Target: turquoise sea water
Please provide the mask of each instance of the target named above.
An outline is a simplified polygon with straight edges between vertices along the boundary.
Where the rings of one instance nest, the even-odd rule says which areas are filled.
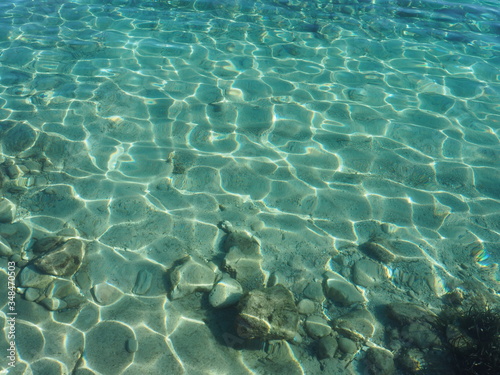
[[[38,256],[35,244],[46,238],[77,239],[86,249],[76,274],[53,277],[37,269],[30,282],[17,280],[16,367],[0,357],[0,369],[9,374],[268,374],[371,373],[367,347],[387,348],[398,358],[406,338],[390,336],[391,321],[382,310],[388,303],[409,302],[439,311],[446,303],[447,292],[498,304],[500,246],[500,4],[496,1],[261,1],[15,0],[0,3],[0,230],[2,278],[7,286],[8,261],[16,262],[17,272],[32,267]],[[282,284],[293,293],[295,302],[313,300],[313,312],[301,314],[297,337],[288,341],[244,340],[234,332],[235,308],[215,309],[208,301],[208,289],[194,289],[177,299],[171,273],[186,256],[218,275],[227,274],[244,284],[246,271],[262,285]],[[225,236],[242,230],[259,242],[259,252],[244,270],[229,267]],[[319,339],[304,322],[312,316],[323,319],[340,346],[333,358],[319,358]],[[339,322],[360,320],[360,313],[372,330],[348,334]],[[8,291],[0,295],[1,321],[7,334]],[[328,295],[328,279],[340,283],[348,296]],[[429,347],[423,347],[413,358],[424,368]],[[200,283],[196,267],[184,276],[190,286]],[[386,253],[367,251],[366,243],[377,243]],[[0,336],[1,348],[9,347],[9,340]]]

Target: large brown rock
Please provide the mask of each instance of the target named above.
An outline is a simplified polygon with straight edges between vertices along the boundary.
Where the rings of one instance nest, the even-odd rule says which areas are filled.
[[[282,285],[277,285],[270,288],[265,288],[253,290],[244,295],[238,305],[239,313],[237,317],[237,332],[240,337],[252,339],[255,338],[263,340],[277,340],[281,339],[290,340],[295,337],[299,319],[299,317],[292,293]]]
[[[84,244],[81,240],[71,239],[70,240],[58,246],[53,250],[45,254],[34,260],[33,264],[41,271],[47,274],[58,276],[72,276],[79,268],[82,262],[84,255]]]

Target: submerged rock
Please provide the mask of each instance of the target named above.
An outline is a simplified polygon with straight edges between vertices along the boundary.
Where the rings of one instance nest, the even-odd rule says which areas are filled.
[[[316,339],[321,338],[327,336],[333,331],[326,320],[318,316],[311,316],[306,319],[305,323],[305,327],[306,331],[311,338]]]
[[[350,339],[357,342],[363,343],[370,339],[374,335],[376,321],[372,314],[367,309],[357,309],[346,314],[334,320],[334,327],[337,332]]]
[[[332,358],[334,357],[337,351],[338,347],[338,343],[336,338],[331,336],[327,336],[322,338],[318,341],[317,353],[318,359],[322,360],[320,359]]]
[[[72,276],[79,268],[84,256],[84,245],[82,241],[76,239],[72,239],[57,247],[53,250],[37,258],[33,263],[39,270],[47,274],[58,276]]]
[[[79,306],[85,302],[86,302],[86,298],[81,294],[79,289],[72,281],[64,279],[55,279],[49,286],[45,294],[46,294],[48,300],[52,300],[51,304],[52,308],[49,308],[45,303],[44,305],[51,310],[59,310],[65,308],[71,308]],[[61,301],[58,308],[58,303],[53,301]],[[41,303],[43,304],[43,300]]]
[[[140,270],[137,275],[136,281],[132,291],[136,294],[139,295],[144,295],[148,292],[151,287],[153,278],[151,273],[149,271],[145,270]]]
[[[2,237],[0,235],[0,256],[3,256],[8,257],[14,254],[11,248],[9,243]]]
[[[315,303],[311,300],[307,299],[304,299],[299,302],[297,306],[298,310],[299,313],[305,315],[309,315],[315,312],[316,308],[316,307]]]
[[[387,279],[387,273],[382,265],[370,259],[363,259],[356,261],[352,269],[352,274],[353,282],[358,285],[368,288],[376,286],[380,284]]]
[[[24,296],[26,300],[31,302],[35,301],[41,297],[42,296],[42,292],[41,290],[36,288],[28,287],[25,292],[24,295]]]
[[[386,309],[387,315],[391,320],[393,327],[391,333],[393,340],[390,346],[397,348],[403,345],[408,345],[422,349],[426,349],[434,347],[438,347],[442,344],[435,325],[438,316],[424,307],[412,303],[396,302],[390,304],[386,305]]]
[[[396,369],[395,370],[394,358],[393,354],[389,351],[385,349],[379,348],[371,347],[367,350],[365,359],[367,368],[368,374],[373,375],[391,375],[395,373]]]
[[[97,303],[104,306],[112,304],[121,298],[123,294],[120,290],[113,286],[105,282],[94,285],[92,289],[92,293]]]
[[[243,231],[232,231],[227,237],[224,243],[224,248],[227,252],[223,262],[224,269],[235,279],[240,283],[244,291],[248,291],[254,289],[263,287],[265,282],[265,275],[261,267],[262,261],[262,256],[260,252],[260,245],[257,239],[248,233]]]
[[[355,354],[359,349],[355,341],[345,337],[339,337],[337,341],[339,350],[346,356]]]
[[[211,291],[216,277],[215,270],[202,260],[197,260],[190,256],[188,256],[176,267],[172,271],[170,274],[170,280],[172,285],[171,296],[172,299],[178,299],[198,291],[207,292]]]
[[[438,316],[429,310],[428,310],[423,307],[416,304],[403,302],[395,302],[387,305],[386,306],[387,315],[393,320],[396,321],[399,325],[403,326],[411,323],[416,321],[425,322],[434,322]]]
[[[270,288],[255,289],[249,292],[241,299],[238,305],[239,313],[237,317],[237,331],[239,336],[245,338],[255,338],[263,340],[280,340],[278,339],[292,340],[296,334],[299,318],[292,293],[282,285],[277,285]]]
[[[209,302],[212,307],[219,308],[224,308],[236,304],[241,298],[243,294],[243,290],[240,284],[235,280],[229,277],[225,277],[217,283],[212,290],[209,295]]]
[[[35,288],[42,289],[48,286],[54,279],[54,277],[40,273],[37,269],[30,265],[24,267],[19,274],[18,279],[20,287],[30,287]]]
[[[57,298],[49,297],[44,299],[39,303],[47,309],[51,311],[56,311],[61,310],[68,307],[68,306],[66,302],[59,299]]]
[[[0,201],[0,223],[11,223],[14,219],[16,212],[16,208],[14,204],[9,200],[5,198],[1,198]]]
[[[361,292],[353,285],[341,276],[333,272],[329,272],[326,276],[324,283],[325,294],[328,298],[337,303],[343,306],[350,306],[357,303],[362,303],[366,302],[365,298]]]
[[[394,254],[384,246],[378,243],[373,241],[369,241],[359,246],[359,249],[368,256],[376,260],[386,264],[393,262],[396,258]]]

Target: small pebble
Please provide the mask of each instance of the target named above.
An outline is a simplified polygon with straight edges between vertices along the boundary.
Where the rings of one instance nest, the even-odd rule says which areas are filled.
[[[338,347],[338,343],[336,339],[334,337],[330,336],[326,336],[326,337],[321,338],[318,343],[318,358],[321,359],[332,358],[334,357]]]
[[[149,271],[145,270],[140,270],[137,276],[135,285],[132,292],[138,295],[143,295],[147,293],[151,287],[152,281],[152,275]]]
[[[67,307],[67,303],[63,301],[56,298],[45,298],[39,303],[51,311],[55,311],[63,309]]]
[[[104,306],[112,304],[122,297],[122,292],[115,287],[105,282],[97,284],[92,288],[92,292],[96,301],[101,305],[105,305]]]
[[[311,282],[304,290],[304,295],[310,299],[316,301],[320,302],[324,300],[325,298],[323,291],[323,288],[320,282]]]
[[[359,246],[361,251],[372,258],[385,264],[393,262],[397,257],[389,250],[383,246],[375,242],[367,242]]]
[[[27,288],[24,294],[24,296],[26,300],[31,302],[37,300],[42,294],[40,290],[36,288]]]
[[[138,340],[134,338],[129,338],[126,343],[126,350],[130,353],[132,353],[137,352],[138,348]]]
[[[312,301],[308,299],[304,299],[299,302],[297,307],[300,314],[307,315],[313,314],[316,308],[316,307],[313,301]]]
[[[356,353],[358,349],[357,348],[356,344],[354,341],[344,337],[342,337],[338,339],[339,350],[340,349],[343,353],[348,354],[352,354]]]
[[[264,228],[264,224],[261,220],[257,220],[251,224],[251,229],[256,232],[262,230]]]
[[[306,319],[305,323],[305,327],[306,331],[311,338],[316,339],[324,337],[328,335],[333,331],[326,320],[320,317],[316,316],[311,316]]]

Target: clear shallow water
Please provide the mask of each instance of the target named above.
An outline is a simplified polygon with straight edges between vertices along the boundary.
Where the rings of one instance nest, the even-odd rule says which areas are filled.
[[[172,373],[273,373],[273,361],[296,373],[318,374],[319,362],[303,353],[314,353],[314,341],[305,334],[303,343],[288,347],[288,354],[262,365],[249,351],[237,351],[219,342],[222,334],[231,328],[207,329],[201,321],[223,319],[193,297],[186,302],[168,301],[165,272],[186,254],[212,261],[221,269],[223,232],[217,226],[224,220],[255,235],[261,243],[263,272],[273,274],[301,300],[307,285],[323,278],[325,270],[335,271],[350,282],[364,256],[356,246],[378,237],[398,259],[384,265],[384,281],[372,287],[362,286],[368,311],[374,314],[380,305],[395,301],[416,302],[440,308],[442,295],[457,287],[495,299],[498,288],[500,181],[499,113],[500,13],[496,2],[311,2],[277,1],[251,2],[184,1],[156,2],[120,1],[39,2],[17,1],[0,5],[0,101],[3,195],[17,208],[13,223],[1,223],[1,235],[14,251],[32,260],[32,240],[58,235],[80,238],[87,244],[83,267],[71,280],[87,302],[75,308],[49,313],[43,306],[18,298],[19,309],[29,311],[18,325],[19,337],[37,337],[42,345],[19,342],[19,360],[14,373],[54,366],[62,373],[77,366],[114,374],[96,348],[103,337],[119,336],[110,322],[119,322],[138,339],[139,349],[133,357],[117,355],[117,367],[129,374],[162,373],[166,365]],[[112,285],[120,296],[115,303],[100,304],[90,290],[103,283]],[[325,318],[334,320],[348,311],[327,300],[317,306]],[[140,296],[133,290],[140,270],[150,273],[153,286]],[[376,316],[377,333],[369,339],[378,346],[389,347],[383,336],[383,320]],[[349,371],[360,371],[361,350]],[[72,352],[85,354],[77,364]],[[198,346],[186,336],[198,335]],[[208,367],[206,358],[220,358]],[[157,341],[156,351],[145,348]]]

